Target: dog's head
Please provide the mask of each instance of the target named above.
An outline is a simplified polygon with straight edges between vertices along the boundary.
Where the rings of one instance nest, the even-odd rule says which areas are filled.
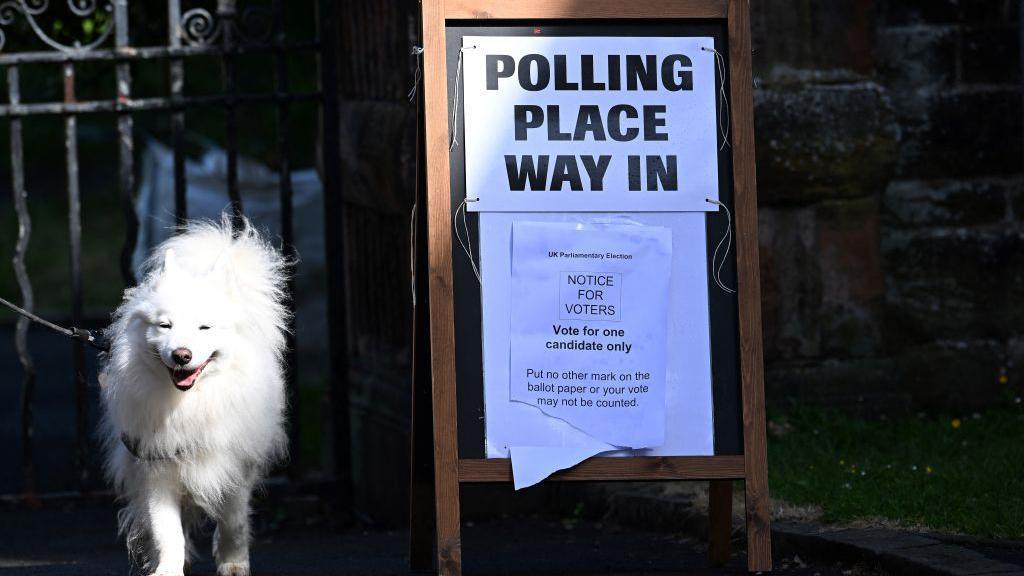
[[[147,345],[167,370],[171,383],[182,392],[193,387],[204,373],[215,369],[218,358],[230,344],[234,333],[233,327],[237,319],[233,316],[226,267],[223,261],[218,261],[208,272],[196,273],[178,263],[172,250],[166,250],[161,279],[156,284],[148,314],[145,336]]]

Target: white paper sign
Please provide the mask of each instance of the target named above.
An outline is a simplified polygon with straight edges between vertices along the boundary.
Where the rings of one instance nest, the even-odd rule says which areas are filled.
[[[718,207],[705,199],[718,200],[718,151],[714,53],[701,48],[714,48],[712,37],[490,37],[468,36],[463,38],[464,116],[467,198],[470,211],[636,212],[649,211],[716,211]]]
[[[514,490],[519,490],[537,484],[555,472],[572,467],[589,458],[611,449],[607,446],[547,447],[518,446],[510,448],[510,458],[512,462]]]
[[[660,227],[591,225],[518,222],[513,225],[512,252],[512,297],[510,369],[510,399],[536,407],[546,414],[565,421],[594,438],[618,448],[643,448],[660,446],[665,440],[665,385],[667,321],[672,253],[671,230]]]
[[[706,230],[704,214],[695,212],[622,214],[582,213],[529,213],[487,212],[480,214],[481,286],[482,304],[486,458],[511,458],[516,487],[528,486],[591,455],[599,457],[710,455],[714,453],[712,385],[710,353]],[[610,451],[616,448],[586,434],[563,420],[549,416],[531,405],[510,401],[510,320],[520,309],[511,297],[511,241],[514,222],[582,223],[586,226],[649,226],[670,228],[672,232],[672,264],[668,318],[666,381],[665,443],[655,448]]]

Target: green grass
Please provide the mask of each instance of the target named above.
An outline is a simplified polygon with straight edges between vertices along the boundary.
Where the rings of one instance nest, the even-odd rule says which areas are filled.
[[[904,525],[995,538],[1024,538],[1024,410],[1019,402],[1012,398],[1005,406],[980,414],[953,415],[946,417],[912,415],[869,421],[819,410],[798,409],[771,420],[769,438],[769,467],[772,496],[793,504],[821,506],[825,522],[844,522],[860,519],[883,518]]]

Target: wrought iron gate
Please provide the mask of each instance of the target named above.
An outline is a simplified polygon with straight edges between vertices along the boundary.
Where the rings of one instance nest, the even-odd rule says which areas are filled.
[[[290,39],[285,32],[285,0],[273,0],[236,7],[235,0],[217,0],[215,7],[203,7],[198,1],[182,6],[183,0],[166,0],[166,43],[133,46],[129,0],[53,0],[5,0],[0,3],[0,66],[6,74],[6,103],[0,104],[0,116],[9,120],[10,176],[18,233],[12,261],[23,306],[31,311],[35,306],[32,281],[26,266],[33,224],[28,211],[33,197],[26,191],[23,123],[31,117],[56,116],[63,120],[63,166],[66,173],[67,225],[70,254],[68,285],[71,295],[68,322],[78,327],[89,323],[83,312],[82,223],[79,157],[79,117],[105,114],[116,122],[117,182],[125,230],[119,264],[124,285],[135,283],[132,260],[139,223],[134,203],[137,152],[134,122],[139,114],[157,115],[169,125],[169,146],[173,151],[175,220],[181,224],[188,217],[186,169],[186,112],[201,109],[222,110],[228,199],[234,216],[244,215],[245,200],[239,186],[239,123],[248,107],[261,105],[274,108],[279,179],[281,248],[287,255],[294,255],[291,111],[300,103],[317,107],[320,161],[319,170],[323,190],[330,350],[347,351],[344,309],[342,203],[340,195],[337,75],[337,19],[333,0],[317,0],[310,28],[316,32],[308,38]],[[22,369],[20,417],[21,494],[32,498],[37,491],[33,437],[33,407],[36,402],[36,367],[27,345],[28,323],[22,318],[16,325],[15,346]],[[76,487],[82,492],[97,484],[88,478],[89,464],[98,457],[90,449],[86,353],[81,343],[74,343],[73,360]],[[347,354],[331,354],[331,402],[334,436],[334,470],[340,493],[349,491],[348,451]],[[22,72],[43,65],[60,68],[63,98],[53,101],[23,101]],[[115,86],[113,99],[78,98],[75,83],[83,66],[113,66]],[[186,71],[196,58],[219,61],[220,90],[215,94],[193,95],[185,90]],[[239,58],[264,56],[274,88],[266,91],[243,91],[239,84]],[[318,59],[318,89],[301,92],[289,85],[289,60],[298,53]],[[167,80],[165,95],[137,95],[133,93],[133,67],[164,66]],[[89,22],[87,40],[70,41],[54,32],[56,24],[45,22],[58,9],[74,22]],[[296,354],[289,342],[289,404],[297,405]],[[293,469],[298,463],[298,414],[289,419]],[[15,38],[29,50],[8,51]],[[144,6],[151,11],[156,1]]]

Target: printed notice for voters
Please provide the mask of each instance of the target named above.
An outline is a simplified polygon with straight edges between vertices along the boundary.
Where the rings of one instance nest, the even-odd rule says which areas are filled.
[[[510,400],[528,404],[610,445],[625,448],[659,447],[665,440],[665,386],[667,323],[672,255],[672,230],[653,226],[518,222],[513,225],[512,248]]]

